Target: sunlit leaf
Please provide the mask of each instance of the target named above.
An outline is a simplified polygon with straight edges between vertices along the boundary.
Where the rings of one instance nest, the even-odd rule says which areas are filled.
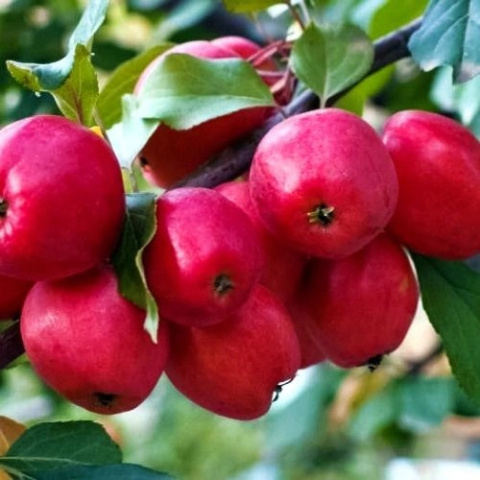
[[[430,0],[425,16],[420,29],[412,35],[409,44],[413,57],[423,70],[428,71],[442,65],[448,65],[453,67],[455,82],[467,81],[480,73],[480,51],[478,47],[480,40],[480,3],[476,0]]]
[[[295,42],[290,59],[291,65],[296,75],[321,98],[322,103],[324,106],[328,98],[353,85],[367,73],[373,61],[373,47],[370,41],[363,31],[354,26],[343,26],[339,28],[325,27],[321,28],[312,23],[307,28],[299,39]]]
[[[115,268],[119,282],[120,291],[122,295],[146,311],[145,328],[156,342],[159,318],[157,306],[146,284],[142,260],[143,251],[155,233],[156,225],[155,211],[156,207],[155,194],[146,192],[127,195],[127,215],[125,225],[120,243],[113,257],[112,262]]]
[[[262,106],[274,106],[275,103],[269,89],[249,63],[239,59],[224,59],[206,60],[183,54],[171,54],[166,56],[152,71],[138,95],[138,116],[148,119],[157,119],[175,129],[187,129],[206,121],[241,109]]]
[[[160,120],[143,118],[139,115],[137,98],[133,95],[124,95],[122,98],[122,117],[120,122],[114,124],[107,132],[108,139],[114,151],[121,166],[127,169],[130,169],[132,162],[154,132],[160,123]]]
[[[276,0],[222,0],[228,10],[237,13],[250,13],[260,11],[265,9],[273,5],[284,3],[284,1]]]
[[[114,71],[100,93],[97,104],[97,109],[101,119],[104,128],[108,129],[121,120],[122,112],[122,95],[132,93],[139,76],[152,60],[172,46],[166,42],[165,44],[157,45],[130,60],[123,63]]]
[[[480,363],[480,351],[478,347],[480,340],[480,275],[461,262],[443,261],[414,254],[412,256],[417,269],[422,295],[423,304],[429,318],[435,329],[441,337],[454,374],[460,385],[476,402],[480,404],[480,371],[478,367]]]
[[[25,87],[35,91],[49,91],[58,89],[66,80],[72,70],[74,62],[76,49],[77,45],[82,45],[88,48],[93,36],[104,22],[108,5],[108,0],[90,0],[76,28],[72,34],[69,41],[67,54],[60,60],[50,63],[45,64],[8,61],[7,64],[9,70],[17,81]]]
[[[23,473],[28,474],[67,467],[85,465],[101,465],[121,463],[121,453],[119,447],[111,439],[101,425],[92,422],[78,421],[69,422],[42,423],[34,426],[25,431],[11,447],[4,456],[0,457],[0,467],[6,467],[10,469],[15,469]]]

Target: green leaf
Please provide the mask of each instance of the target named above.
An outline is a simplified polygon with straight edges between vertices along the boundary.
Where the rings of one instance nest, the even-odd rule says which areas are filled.
[[[416,266],[422,294],[423,305],[432,324],[441,337],[454,374],[460,385],[469,396],[480,404],[480,350],[478,346],[480,342],[480,275],[461,262],[445,261],[413,254],[412,257]]]
[[[143,251],[153,237],[156,227],[156,219],[155,214],[156,206],[154,193],[142,192],[127,195],[127,213],[125,225],[120,243],[113,256],[112,260],[119,282],[119,288],[122,295],[133,303],[146,310],[145,329],[156,343],[159,319],[157,306],[146,284],[142,260]]]
[[[468,82],[461,84],[452,84],[451,67],[440,68],[436,74],[431,91],[431,97],[434,102],[441,110],[458,113],[462,124],[472,128],[480,116],[480,97],[478,93],[480,86],[480,77],[476,77]]]
[[[88,48],[92,38],[95,33],[105,20],[106,13],[108,5],[108,0],[90,0],[76,28],[70,38],[68,45],[68,50],[66,56],[60,60],[50,63],[45,64],[8,61],[7,66],[11,74],[19,83],[25,87],[35,91],[50,91],[58,89],[66,80],[69,76],[73,68],[75,58],[75,54],[77,45],[82,45]]]
[[[375,39],[387,34],[407,24],[423,14],[429,0],[403,0],[399,3],[398,0],[387,0],[381,7],[376,10],[369,24],[368,31],[370,38]]]
[[[160,120],[152,119],[145,119],[139,116],[138,111],[138,103],[137,98],[133,95],[124,95],[122,98],[122,117],[120,122],[113,125],[107,132],[108,139],[112,147],[121,166],[127,169],[131,169],[131,164],[136,156],[140,151],[154,132],[160,123]]]
[[[75,58],[72,70],[62,86],[50,92],[54,97],[59,108],[65,116],[84,125],[89,126],[93,125],[93,114],[98,95],[98,84],[96,72],[91,62],[91,55],[88,49],[82,45],[78,44],[75,51]]]
[[[84,465],[101,465],[121,463],[121,453],[118,445],[114,443],[102,427],[94,422],[82,421],[75,422],[59,422],[39,424],[28,429],[11,447],[4,456],[0,458],[0,466],[16,470],[28,475],[48,470],[60,468]]]
[[[265,9],[273,5],[280,4],[286,2],[279,0],[222,0],[227,9],[235,13],[250,13],[260,11]]]
[[[97,109],[103,124],[104,128],[108,129],[116,123],[121,122],[122,110],[122,95],[132,93],[139,76],[143,71],[153,60],[172,46],[172,44],[165,43],[151,48],[130,60],[123,63],[114,71],[100,93],[97,104]]]
[[[224,59],[206,60],[183,54],[169,54],[153,69],[138,95],[138,115],[143,118],[160,120],[175,129],[187,129],[213,118],[246,108],[264,106],[275,106],[275,102],[267,86],[248,62],[238,59]]]
[[[400,380],[401,390],[401,415],[399,421],[402,426],[418,433],[422,433],[433,427],[438,425],[452,412],[454,405],[454,383],[450,377],[427,378],[417,377],[412,377]]]
[[[480,73],[480,51],[478,47],[480,40],[480,24],[478,20],[480,13],[480,3],[476,0],[430,0],[420,29],[412,35],[409,45],[413,58],[423,70],[428,71],[442,65],[453,66],[455,82],[463,82],[469,80]]]
[[[76,467],[61,469],[51,472],[40,473],[35,476],[35,480],[126,480],[169,480],[174,478],[166,473],[154,471],[137,465],[129,464],[117,464],[119,465],[91,466]]]
[[[363,442],[387,426],[395,422],[399,414],[400,399],[398,387],[396,383],[392,382],[377,394],[363,404],[356,413],[350,420],[348,428],[349,434],[355,439]]]
[[[324,106],[328,98],[353,85],[367,73],[373,61],[373,46],[364,32],[357,27],[348,25],[337,28],[325,27],[321,28],[312,23],[308,26],[299,39],[295,42],[290,59],[292,68],[298,78],[314,91],[321,99]]]

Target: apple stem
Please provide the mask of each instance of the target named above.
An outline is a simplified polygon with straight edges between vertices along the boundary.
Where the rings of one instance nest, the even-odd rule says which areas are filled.
[[[0,217],[4,217],[6,214],[8,209],[8,205],[5,199],[1,197],[0,202]]]
[[[220,274],[215,278],[214,283],[214,287],[215,293],[221,296],[225,295],[227,293],[234,288],[234,285],[229,276],[228,276],[224,274]]]
[[[316,223],[321,223],[324,227],[329,226],[333,222],[334,218],[334,212],[335,208],[322,203],[313,210],[307,213],[309,219],[309,223],[313,224]]]

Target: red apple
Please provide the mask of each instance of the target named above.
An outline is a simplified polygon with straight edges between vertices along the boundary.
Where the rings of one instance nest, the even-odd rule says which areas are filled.
[[[156,212],[157,230],[152,240],[145,250],[143,258],[147,283],[157,302],[160,314],[163,318],[186,325],[201,326],[216,323],[223,320],[245,302],[260,275],[262,266],[261,247],[250,219],[243,211],[216,191],[204,188],[181,188],[169,191],[158,198]]]
[[[171,325],[171,355],[167,364],[166,372],[173,385],[193,402],[219,415],[241,420],[251,420],[264,415],[270,408],[272,399],[282,383],[290,380],[295,376],[299,363],[299,347],[289,315],[282,303],[263,286],[258,285],[242,308],[231,316],[227,321],[210,327],[200,328],[177,326]]]
[[[138,156],[147,180],[161,187],[168,187],[193,171],[231,143],[262,124],[271,110],[264,107],[254,107],[245,109],[207,121],[187,130],[175,130],[165,125],[160,125],[148,141]],[[179,45],[169,50],[153,61],[140,77],[135,88],[137,94],[141,91],[143,85],[156,65],[167,55],[174,53],[183,53],[206,59],[231,58],[239,57],[236,53],[207,41],[194,41]]]
[[[0,275],[0,320],[8,320],[17,318],[19,315],[28,292],[32,287],[34,283]]]
[[[385,144],[393,159],[398,176],[400,187],[398,205],[387,229],[401,242],[418,253],[446,259],[464,259],[480,252],[480,188],[480,144],[472,133],[466,128],[453,120],[434,113],[419,111],[403,111],[392,116],[386,123],[383,137]]]
[[[63,277],[84,271],[104,261],[115,247],[123,226],[125,211],[125,200],[120,167],[111,149],[103,139],[88,129],[63,117],[50,115],[39,115],[15,122],[0,131],[0,251],[0,274],[30,281],[36,281]]]
[[[155,344],[143,327],[145,312],[121,296],[118,291],[117,281],[112,267],[102,266],[82,274],[64,279],[37,283],[27,296],[21,316],[21,332],[26,352],[36,372],[48,385],[72,402],[88,410],[103,414],[112,414],[133,409],[149,395],[163,371],[167,358],[169,346],[166,323],[161,322],[158,334],[158,340]]]
[[[373,128],[356,115],[337,109],[322,109],[290,117],[269,131],[260,143],[255,153],[249,179],[251,197],[262,220],[273,234],[292,247],[306,254],[326,258],[341,258],[359,250],[383,230],[391,217],[397,201],[398,185],[392,160]]]
[[[264,262],[264,268],[260,278],[260,282],[271,290],[277,297],[283,301],[290,299],[297,286],[307,261],[305,256],[287,246],[278,238],[272,235],[260,219],[255,209],[250,197],[248,181],[244,180],[230,181],[220,185],[215,189],[238,206],[250,217],[259,239],[262,247]]]
[[[407,257],[401,246],[385,234],[381,234],[361,250],[349,257],[337,260],[313,260],[303,284],[299,289],[296,304],[302,306],[302,315],[293,318],[294,323],[299,322],[297,329],[310,336],[310,341],[318,346],[320,357],[324,355],[332,362],[342,367],[352,367],[370,364],[375,365],[383,355],[392,352],[401,344],[413,320],[419,297],[418,287],[414,273]],[[310,362],[304,357],[302,364],[305,366]]]

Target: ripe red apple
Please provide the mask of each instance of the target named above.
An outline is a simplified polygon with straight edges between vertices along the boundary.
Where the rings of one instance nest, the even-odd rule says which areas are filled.
[[[272,233],[293,248],[310,255],[328,258],[341,258],[359,250],[383,230],[391,217],[397,201],[398,185],[392,160],[373,128],[360,118],[352,113],[333,108],[314,111],[290,117],[269,131],[257,147],[250,173],[250,194],[262,220]]]
[[[25,280],[36,281],[63,277],[84,271],[104,261],[112,253],[123,226],[125,210],[125,200],[120,167],[111,149],[103,139],[88,129],[63,117],[50,115],[39,115],[15,122],[0,131],[0,251],[0,274]]]
[[[250,420],[262,416],[269,410],[274,394],[279,391],[281,383],[288,381],[294,377],[299,365],[299,347],[289,315],[282,303],[263,286],[257,285],[244,306],[226,321],[210,327],[199,328],[171,325],[171,355],[167,364],[166,371],[168,377],[177,389],[195,403],[219,415],[241,420]]]
[[[138,156],[142,169],[147,180],[161,187],[168,187],[196,169],[200,165],[225,148],[231,143],[262,124],[271,110],[264,107],[255,107],[242,110],[207,121],[187,130],[175,130],[165,125],[160,125],[148,141]],[[239,56],[234,52],[208,41],[194,41],[179,45],[169,50],[153,61],[140,77],[135,88],[137,94],[141,91],[143,85],[156,65],[167,55],[174,53],[183,53],[205,59],[234,58]]]
[[[434,113],[419,111],[403,111],[392,116],[386,123],[383,136],[384,142],[393,159],[399,180],[399,200],[388,229],[401,242],[418,253],[446,259],[464,259],[480,252],[480,188],[480,144],[472,133],[466,128],[453,120]]]
[[[264,260],[264,267],[259,281],[273,292],[280,300],[285,301],[289,300],[296,289],[301,276],[307,261],[305,256],[285,245],[280,238],[273,236],[260,219],[251,200],[250,195],[248,181],[244,180],[239,180],[228,182],[220,185],[215,189],[220,193],[241,208],[250,218],[260,241],[262,248],[262,253]]]
[[[241,209],[214,190],[203,188],[180,188],[169,191],[158,198],[156,212],[157,230],[152,240],[145,250],[143,258],[147,283],[157,302],[160,315],[169,320],[187,325],[200,326],[216,323],[223,320],[244,303],[260,275],[262,266],[261,248],[250,219]]]
[[[308,263],[304,272],[304,276],[297,285],[297,291],[292,294],[286,305],[292,320],[298,340],[301,354],[300,368],[304,368],[324,362],[327,358],[323,351],[321,343],[318,339],[319,334],[316,329],[316,323],[308,312],[308,302],[304,301],[302,290],[305,288],[305,278],[308,278],[310,263],[317,263],[315,258]]]
[[[0,320],[5,320],[14,319],[18,317],[22,308],[23,303],[27,294],[34,284],[28,281],[19,280],[11,277],[7,277],[0,275]]]
[[[145,312],[121,296],[118,291],[117,281],[112,267],[102,266],[72,277],[58,280],[37,283],[27,296],[21,316],[21,333],[27,355],[39,376],[56,391],[72,402],[88,410],[103,414],[112,414],[133,409],[149,395],[163,371],[167,359],[169,343],[166,323],[161,322],[158,333],[158,342],[154,343],[143,327]]]
[[[345,368],[369,364],[374,365],[382,356],[395,350],[403,340],[414,317],[419,297],[418,287],[414,273],[407,257],[401,246],[385,234],[381,234],[361,250],[346,258],[335,260],[313,260],[303,284],[298,291],[297,305],[302,305],[304,315],[292,318],[294,322],[303,322],[297,327],[310,335],[312,342],[317,344],[321,353],[334,363]],[[303,365],[308,362],[304,358]]]

